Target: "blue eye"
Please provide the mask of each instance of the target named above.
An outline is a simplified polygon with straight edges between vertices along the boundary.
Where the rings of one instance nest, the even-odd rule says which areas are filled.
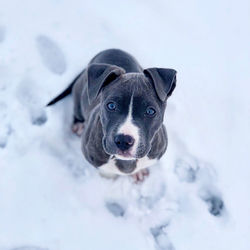
[[[150,107],[149,106],[146,110],[146,114],[149,116],[151,116],[155,115],[156,111],[154,108]]]
[[[116,104],[113,102],[109,102],[107,105],[108,109],[112,111],[114,111],[116,108]]]

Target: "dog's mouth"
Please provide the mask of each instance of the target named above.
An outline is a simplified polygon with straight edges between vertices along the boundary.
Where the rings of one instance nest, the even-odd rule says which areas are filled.
[[[136,168],[137,160],[125,160],[115,159],[115,164],[118,169],[124,174],[131,174]]]
[[[135,160],[136,158],[135,156],[130,153],[132,152],[126,151],[122,151],[118,150],[117,152],[118,153],[114,155],[115,158],[123,160]]]

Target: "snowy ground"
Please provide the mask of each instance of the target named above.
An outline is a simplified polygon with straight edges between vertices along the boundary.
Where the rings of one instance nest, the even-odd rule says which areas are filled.
[[[135,1],[80,1],[52,0],[36,1],[0,0],[0,250],[97,250],[101,249],[138,250],[156,249],[177,250],[250,250],[250,244],[250,182],[249,153],[250,143],[249,64],[250,52],[249,45],[250,1],[181,1],[177,0]],[[72,102],[69,98],[47,110],[43,106],[64,88],[98,51],[114,47],[126,50],[134,55],[144,67],[171,67],[178,70],[178,85],[169,102],[165,120],[169,136],[169,147],[167,153],[157,166],[152,167],[151,176],[141,185],[134,185],[129,178],[120,178],[114,181],[101,178],[93,167],[84,160],[80,151],[80,142],[70,131]]]

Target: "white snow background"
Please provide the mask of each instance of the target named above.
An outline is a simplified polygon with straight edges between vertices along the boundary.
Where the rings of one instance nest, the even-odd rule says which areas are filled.
[[[250,149],[250,107],[249,103],[250,85],[249,72],[250,46],[250,1],[191,1],[171,0],[84,1],[48,0],[39,1],[25,0],[0,0],[0,250],[97,250],[101,249],[138,250],[156,249],[165,250],[250,250],[250,172],[249,159]],[[80,150],[80,139],[71,133],[70,126],[72,115],[72,101],[70,97],[50,108],[44,108],[45,104],[64,89],[96,53],[106,48],[120,48],[134,55],[143,67],[169,67],[178,70],[177,88],[169,100],[165,120],[169,138],[169,147],[161,162],[151,168],[151,175],[143,184],[135,185],[129,177],[122,177],[115,180],[101,178],[95,169],[85,161]]]

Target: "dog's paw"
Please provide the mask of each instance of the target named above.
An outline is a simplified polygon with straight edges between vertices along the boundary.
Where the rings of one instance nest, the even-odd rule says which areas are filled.
[[[143,182],[146,177],[149,176],[149,169],[143,169],[138,172],[132,175],[132,176],[134,183],[138,183]]]
[[[84,123],[80,122],[77,122],[73,124],[72,127],[72,132],[76,134],[77,136],[81,136],[83,132],[84,127]]]

